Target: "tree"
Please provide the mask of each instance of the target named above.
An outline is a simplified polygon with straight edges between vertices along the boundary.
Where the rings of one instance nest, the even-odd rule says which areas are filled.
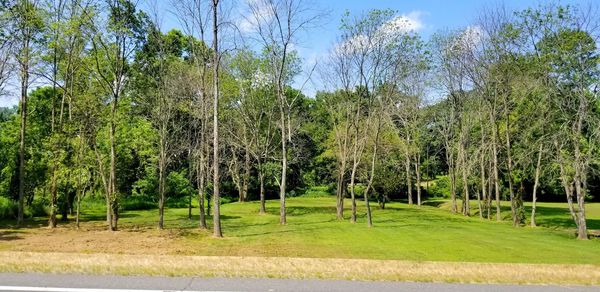
[[[587,181],[593,152],[596,146],[595,138],[597,134],[593,129],[598,129],[598,115],[594,113],[595,94],[589,91],[600,75],[598,67],[599,56],[596,49],[596,44],[591,35],[580,27],[575,26],[574,28],[565,27],[543,39],[539,46],[543,53],[547,58],[552,73],[556,74],[555,82],[559,92],[552,99],[560,125],[554,137],[554,143],[557,160],[560,170],[561,181],[564,187],[570,213],[577,226],[579,239],[588,239],[585,212],[585,200],[588,190],[588,185]],[[573,197],[576,198],[577,207],[574,206]]]
[[[125,89],[129,74],[128,64],[138,46],[143,34],[144,14],[136,11],[135,5],[128,0],[106,0],[106,8],[109,12],[104,20],[96,19],[96,23],[101,23],[92,38],[92,52],[95,62],[96,71],[98,80],[110,95],[109,139],[110,145],[108,175],[105,179],[107,212],[107,222],[109,230],[113,231],[117,230],[118,214],[118,200],[116,166],[117,162],[116,151],[116,141],[115,134],[118,121],[117,111],[119,106],[119,102]],[[101,159],[99,159],[99,169],[104,173]]]
[[[212,17],[213,41],[213,60],[212,64],[213,70],[213,85],[214,89],[213,94],[213,203],[214,207],[213,224],[213,237],[222,237],[222,234],[220,220],[220,196],[219,189],[220,183],[219,162],[219,125],[218,121],[219,95],[219,74],[220,58],[218,42],[219,23],[218,18],[219,13],[218,9],[219,0],[212,0],[213,18]]]
[[[30,75],[34,69],[38,55],[38,45],[44,25],[37,2],[26,0],[18,0],[13,3],[3,4],[8,6],[8,11],[11,21],[9,30],[10,34],[14,36],[14,57],[18,65],[20,84],[20,93],[19,110],[21,123],[20,124],[19,161],[19,172],[18,177],[19,185],[18,224],[22,225],[24,221],[23,214],[24,214],[25,170],[25,155],[27,119],[27,110],[28,92],[31,81]]]
[[[199,212],[199,228],[207,229],[205,204],[207,192],[207,181],[210,175],[210,139],[210,122],[211,99],[209,95],[208,76],[212,53],[206,43],[205,35],[208,30],[212,4],[207,3],[210,1],[197,0],[187,1],[179,0],[173,2],[179,12],[178,17],[188,38],[187,40],[190,52],[190,61],[194,65],[196,77],[192,83],[195,88],[195,93],[190,101],[190,127],[189,140],[191,152],[189,164],[194,166],[198,190]],[[210,202],[207,207],[209,211]]]
[[[134,79],[140,95],[140,103],[144,106],[150,120],[157,131],[158,139],[158,159],[157,164],[159,182],[158,186],[159,202],[159,214],[158,229],[164,229],[164,222],[165,188],[167,172],[172,159],[183,150],[181,146],[183,134],[183,124],[179,118],[179,108],[185,97],[191,95],[193,91],[189,87],[188,64],[183,61],[184,45],[188,42],[180,31],[173,30],[164,35],[161,31],[156,19],[149,30],[146,42],[136,56],[136,75]]]
[[[259,41],[263,46],[269,57],[269,75],[274,86],[278,102],[279,112],[279,124],[281,136],[281,177],[279,182],[280,188],[280,224],[286,224],[286,212],[285,203],[288,162],[288,144],[292,139],[291,113],[297,98],[287,98],[285,89],[296,73],[292,65],[294,59],[291,53],[293,45],[301,33],[315,23],[322,16],[309,8],[310,4],[303,0],[260,0],[249,3],[250,16],[248,21],[258,35]]]

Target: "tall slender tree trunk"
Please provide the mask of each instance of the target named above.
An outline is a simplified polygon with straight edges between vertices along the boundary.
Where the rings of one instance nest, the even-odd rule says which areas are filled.
[[[459,151],[460,151],[459,155],[460,159],[462,176],[463,190],[463,215],[470,216],[469,188],[468,179],[468,166],[466,160],[466,148],[464,144],[464,141],[461,137],[461,143]]]
[[[493,163],[493,176],[495,196],[496,206],[496,220],[501,222],[502,218],[501,212],[500,193],[499,177],[498,162],[498,157],[497,140],[498,129],[494,118],[493,121],[493,134],[492,141]]]
[[[451,207],[452,213],[456,214],[457,213],[456,190],[456,170],[455,165],[454,156],[451,151],[452,151],[451,147],[449,146],[449,142],[446,142],[446,157],[449,169],[448,170],[448,174],[450,182],[451,202]]]
[[[356,171],[358,166],[358,164],[356,160],[356,156],[354,158],[350,181],[351,202],[351,210],[352,210],[350,223],[355,223],[356,221],[356,209],[355,188]]]
[[[487,196],[486,191],[487,185],[485,177],[485,154],[483,150],[483,143],[482,146],[482,150],[480,156],[480,169],[481,191],[481,196],[484,202],[487,202]],[[480,200],[479,193],[477,199],[478,203],[479,215],[480,219],[483,219],[484,215],[483,214],[483,208],[482,203]],[[482,132],[482,140],[481,138],[482,144],[484,141],[484,137]]]
[[[487,189],[486,210],[487,220],[491,220],[492,207],[492,203],[493,183],[492,172],[493,166],[492,159],[488,159],[488,163],[487,182]]]
[[[219,156],[219,129],[218,118],[219,96],[219,67],[220,59],[218,45],[218,8],[219,0],[212,0],[213,16],[213,83],[214,87],[213,98],[213,206],[213,237],[222,237],[222,234],[220,218],[220,189]]]
[[[415,168],[416,180],[417,200],[417,205],[420,206],[422,201],[421,194],[422,196],[421,187],[421,179],[420,166],[420,162],[421,158],[420,157],[420,153],[417,153],[415,159],[415,165],[414,163]]]
[[[117,214],[115,214],[116,192],[116,158],[115,135],[116,128],[115,121],[116,111],[117,105],[116,107],[117,99],[113,103],[112,118],[111,118],[109,134],[110,142],[110,159],[109,186],[110,190],[109,195],[108,206],[111,218],[109,226],[109,231],[116,231],[117,227],[116,224],[118,219],[116,218]]]
[[[581,135],[583,128],[583,114],[585,111],[585,105],[584,101],[580,101],[580,105],[578,114],[576,132],[574,143],[575,161],[574,169],[575,169],[574,181],[575,185],[576,198],[578,207],[578,239],[584,240],[588,239],[586,218],[585,209],[585,203],[584,203],[586,191],[585,190],[585,183],[584,170],[583,170],[585,163],[582,158],[582,154],[580,149],[581,145],[579,138]]]
[[[512,164],[512,157],[510,133],[510,117],[508,111],[508,107],[507,102],[505,97],[505,111],[504,109],[505,114],[506,124],[505,123],[506,128],[505,135],[506,142],[507,162],[507,173],[509,186],[509,190],[511,205],[511,214],[514,227],[519,225],[519,219],[517,213],[517,203],[515,197],[513,186],[512,169],[513,165]]]
[[[541,169],[541,163],[543,148],[543,144],[540,143],[540,146],[538,152],[538,157],[535,171],[534,188],[533,186],[532,201],[531,222],[530,221],[531,227],[536,227],[536,215],[537,191],[539,184],[539,180]]]
[[[18,212],[17,225],[21,227],[24,223],[24,190],[25,168],[25,151],[26,135],[27,113],[28,88],[29,86],[29,41],[26,37],[23,53],[24,53],[21,71],[21,89],[20,112],[20,130],[19,153],[19,194]]]
[[[80,168],[80,174],[78,177],[77,193],[77,197],[76,221],[77,230],[80,226],[80,208],[81,198],[83,195],[85,191],[85,187],[82,187],[83,182],[81,170]],[[77,160],[79,167],[82,168],[83,164],[84,141],[85,141],[82,128],[80,126],[79,133],[79,137],[80,139],[79,144],[79,148]]]
[[[286,225],[286,211],[285,204],[286,188],[287,166],[287,148],[286,125],[286,121],[285,116],[284,107],[283,103],[285,102],[283,94],[282,89],[278,87],[279,92],[280,106],[280,111],[281,135],[282,143],[281,141],[282,151],[282,165],[280,185],[280,225]]]
[[[198,187],[198,191],[199,213],[199,229],[207,229],[205,209],[205,179],[206,175],[204,171],[204,156],[205,155],[201,154],[200,162],[197,167],[198,169],[197,173]],[[204,152],[204,148],[200,151]]]
[[[336,198],[337,202],[336,207],[336,215],[338,220],[343,220],[344,198],[345,174],[346,164],[344,159],[340,164],[338,170],[337,184],[336,191]]]
[[[244,202],[248,200],[249,181],[250,175],[250,154],[249,147],[250,149],[249,143],[247,140],[247,135],[245,129],[244,130],[245,149],[244,166],[244,171],[242,183],[242,202]]]
[[[351,199],[351,208],[352,212],[351,217],[351,223],[356,223],[356,213],[357,209],[356,202],[356,196],[355,183],[357,170],[359,163],[360,158],[357,156],[359,155],[358,151],[359,135],[358,114],[357,112],[357,117],[354,123],[355,131],[353,147],[353,155],[352,153],[353,163],[351,173],[350,183]]]
[[[367,187],[364,192],[364,198],[366,210],[367,220],[367,224],[369,228],[373,226],[372,222],[372,218],[371,211],[369,203],[369,193],[372,187],[373,181],[375,174],[375,170],[378,148],[379,137],[381,126],[381,118],[382,117],[378,116],[378,123],[377,127],[376,132],[375,142],[373,146],[373,151],[371,163],[371,167],[369,181]]]
[[[165,161],[166,159],[164,151],[165,151],[163,138],[161,138],[160,154],[159,155],[159,217],[158,228],[162,230],[164,227],[164,215],[165,193],[165,168],[166,164]]]
[[[411,166],[410,155],[408,151],[406,151],[405,156],[405,163],[406,181],[407,185],[408,203],[409,205],[413,205],[412,190],[411,170]]]
[[[260,209],[259,214],[264,214],[266,213],[265,202],[265,194],[264,181],[265,175],[261,164],[259,164],[259,170],[260,190]]]

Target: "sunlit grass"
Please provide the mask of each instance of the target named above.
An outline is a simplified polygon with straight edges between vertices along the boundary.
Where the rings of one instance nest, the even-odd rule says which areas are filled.
[[[538,209],[538,222],[541,227],[512,227],[508,220],[501,222],[481,220],[476,213],[471,217],[451,214],[445,207],[444,202],[418,207],[394,202],[387,205],[384,211],[373,205],[373,228],[366,227],[363,205],[360,201],[358,223],[352,224],[348,220],[340,221],[335,218],[335,198],[288,198],[288,225],[279,225],[279,201],[267,201],[267,215],[258,215],[259,206],[257,202],[223,204],[222,209],[223,239],[212,238],[211,232],[198,230],[198,209],[193,210],[193,219],[188,219],[188,209],[167,209],[165,217],[165,231],[157,231],[156,226],[158,210],[131,211],[123,212],[119,223],[121,231],[113,235],[104,230],[104,209],[84,210],[82,228],[88,231],[75,231],[73,222],[63,225],[58,230],[50,231],[37,225],[43,225],[45,221],[30,222],[31,229],[21,229],[19,235],[10,229],[4,229],[1,239],[11,236],[17,237],[11,240],[0,240],[2,250],[122,253],[140,254],[149,253],[197,255],[329,258],[384,259],[422,261],[457,261],[464,262],[600,264],[600,240],[579,241],[575,239],[571,220],[565,205],[557,203],[540,203]],[[592,228],[597,228],[600,221],[600,204],[588,204],[588,225]],[[350,216],[349,201],[346,201],[346,218]]]

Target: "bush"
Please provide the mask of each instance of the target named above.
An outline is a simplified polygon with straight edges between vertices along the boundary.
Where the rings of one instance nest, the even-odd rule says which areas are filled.
[[[0,197],[0,218],[3,219],[13,219],[17,217],[18,210],[18,206],[17,202],[5,197]]]
[[[180,197],[178,198],[166,198],[165,206],[169,208],[188,208],[189,206],[189,197]]]
[[[32,217],[49,216],[49,202],[47,198],[39,196],[36,196],[31,204],[25,206],[24,215],[26,217]],[[18,212],[18,202],[6,197],[0,197],[0,219],[16,219]]]
[[[450,187],[450,181],[448,175],[443,175],[445,176],[438,176],[435,181],[430,182],[430,184],[428,190],[428,194],[429,194],[433,197],[441,197],[448,198],[451,196]]]
[[[120,203],[120,208],[123,210],[146,210],[158,208],[158,204],[151,197],[147,196],[138,195],[136,196],[131,196],[123,199]]]
[[[304,192],[303,196],[310,197],[328,197],[334,195],[332,194],[330,186],[324,185],[320,185],[322,186],[313,186],[308,189]]]
[[[35,196],[31,204],[26,207],[25,211],[25,215],[26,217],[30,217],[49,216],[50,212],[49,208],[50,204],[50,200],[46,197],[40,196]]]
[[[84,210],[105,210],[106,208],[106,203],[104,198],[98,197],[83,197],[81,201],[81,209]]]

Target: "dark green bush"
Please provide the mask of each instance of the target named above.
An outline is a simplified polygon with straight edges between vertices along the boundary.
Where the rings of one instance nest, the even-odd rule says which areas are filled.
[[[429,183],[428,192],[432,197],[438,197],[449,198],[451,194],[450,193],[450,181],[448,175],[443,175],[445,176],[439,176],[434,180]]]
[[[329,185],[321,185],[319,186],[313,186],[309,188],[304,192],[303,196],[310,197],[328,197],[333,195],[333,193]]]
[[[16,202],[8,198],[4,197],[0,197],[0,218],[3,219],[15,219],[18,211],[18,206]]]
[[[148,196],[136,195],[138,196],[131,196],[124,199],[120,202],[120,206],[122,210],[147,210],[157,208],[158,206],[157,202],[152,198]]]

